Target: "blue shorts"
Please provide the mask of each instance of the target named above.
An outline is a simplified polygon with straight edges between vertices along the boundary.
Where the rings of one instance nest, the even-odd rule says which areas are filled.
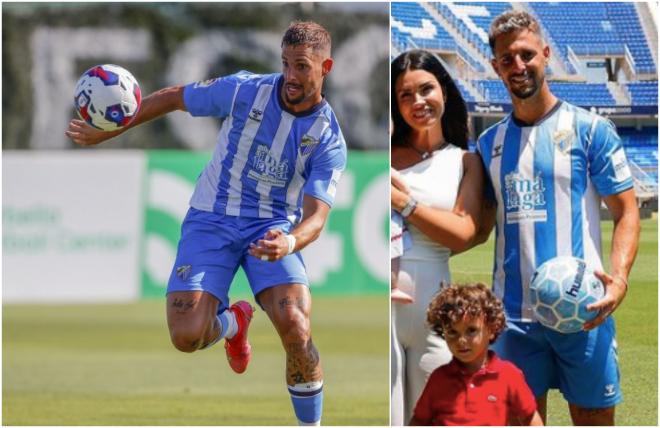
[[[280,284],[298,284],[309,285],[302,256],[297,252],[286,256],[276,262],[264,261],[248,254],[249,245],[262,238],[269,229],[281,229],[287,234],[293,225],[287,219],[265,219],[228,216],[190,208],[183,222],[176,260],[169,279],[167,293],[183,291],[205,291],[216,297],[220,302],[218,313],[229,306],[229,288],[240,265],[245,272],[254,296],[266,289]]]
[[[523,371],[527,382],[536,397],[543,395],[551,388],[558,388],[568,402],[579,407],[591,409],[613,407],[621,401],[621,395],[614,319],[610,316],[605,322],[595,329],[587,332],[583,331],[573,334],[562,334],[549,329],[536,322],[508,322],[505,330],[491,347],[503,359],[511,361]]]

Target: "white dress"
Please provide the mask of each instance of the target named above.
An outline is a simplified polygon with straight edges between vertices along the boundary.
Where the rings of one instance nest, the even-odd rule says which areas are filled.
[[[451,250],[433,241],[412,225],[407,225],[412,238],[412,245],[401,258],[398,280],[398,288],[414,298],[414,303],[406,304],[392,301],[391,410],[391,425],[398,426],[407,424],[412,416],[415,404],[421,393],[428,377],[435,368],[447,363],[451,360],[451,354],[444,340],[431,332],[426,323],[426,312],[431,299],[440,289],[440,283],[449,283],[450,279],[448,263]],[[456,146],[449,144],[426,159],[400,172],[411,191],[411,196],[425,205],[446,210],[453,210],[463,174],[463,150]]]

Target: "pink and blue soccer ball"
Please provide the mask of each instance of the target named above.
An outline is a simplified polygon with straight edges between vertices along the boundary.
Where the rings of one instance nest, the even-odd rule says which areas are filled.
[[[530,284],[530,298],[536,318],[543,325],[561,333],[575,333],[581,331],[585,322],[590,321],[597,316],[598,311],[587,311],[586,307],[602,298],[605,292],[603,284],[594,274],[593,270],[589,268],[584,260],[572,257],[557,257],[547,261],[540,266],[533,275]]]
[[[81,76],[76,85],[74,99],[75,107],[78,115],[90,125],[104,131],[113,131],[127,126],[137,116],[141,103],[141,91],[138,83],[131,73],[119,66],[110,64],[93,66]]]

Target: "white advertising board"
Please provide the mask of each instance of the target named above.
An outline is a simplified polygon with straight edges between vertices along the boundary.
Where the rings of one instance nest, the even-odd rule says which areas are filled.
[[[2,259],[2,296],[4,302],[46,302],[59,303],[132,301],[140,296],[139,250],[143,224],[143,193],[146,156],[140,151],[124,151],[118,152],[4,152],[2,163],[3,246]]]

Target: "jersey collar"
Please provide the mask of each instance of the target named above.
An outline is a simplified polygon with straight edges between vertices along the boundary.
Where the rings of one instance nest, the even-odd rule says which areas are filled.
[[[511,114],[511,118],[515,125],[519,127],[525,127],[538,126],[554,114],[561,106],[563,102],[558,99],[556,103],[551,110],[538,120],[531,124],[524,122],[520,119],[516,118],[513,112]]]
[[[459,362],[456,358],[453,358],[446,368],[452,373],[465,379],[479,377],[499,373],[502,362],[496,354],[492,350],[488,350],[488,360],[485,366],[480,369],[476,372],[472,374],[468,374],[464,372]]]

